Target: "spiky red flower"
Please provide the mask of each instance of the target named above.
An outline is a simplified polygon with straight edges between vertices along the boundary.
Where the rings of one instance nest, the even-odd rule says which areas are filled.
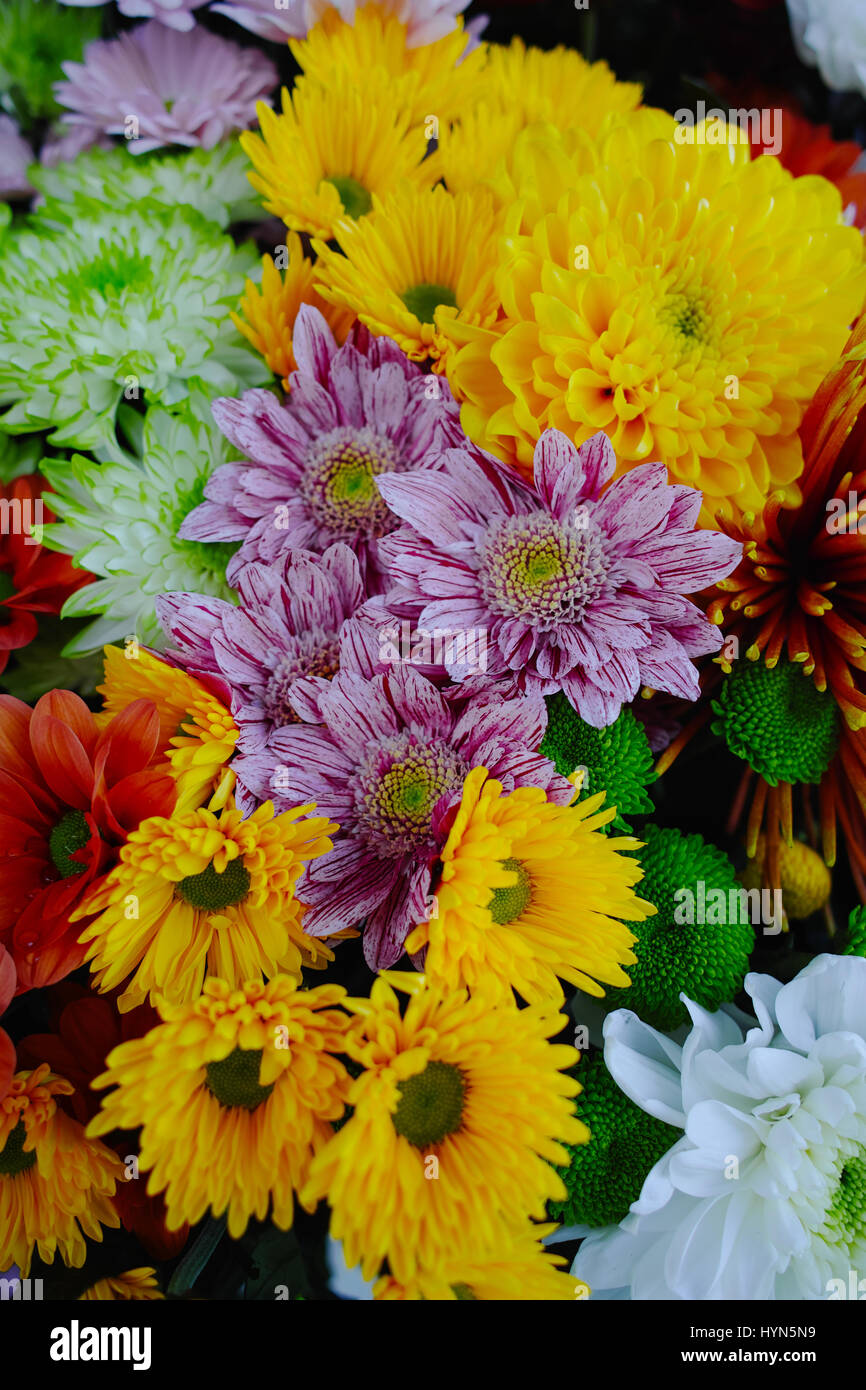
[[[100,731],[94,715],[77,695],[57,689],[43,696],[32,709],[12,696],[0,695],[0,942],[10,951],[18,971],[17,993],[56,982],[83,963],[86,948],[77,945],[83,922],[70,923],[70,914],[84,896],[114,864],[128,833],[149,815],[171,815],[176,799],[175,783],[167,772],[150,767],[159,749],[159,714],[151,701],[137,699]]]
[[[89,572],[75,567],[68,556],[52,552],[41,545],[41,526],[55,519],[41,497],[45,484],[36,474],[15,479],[9,486],[0,486],[0,672],[5,670],[11,652],[27,646],[36,635],[38,626],[35,614],[44,613],[58,615],[68,596],[94,579]]]

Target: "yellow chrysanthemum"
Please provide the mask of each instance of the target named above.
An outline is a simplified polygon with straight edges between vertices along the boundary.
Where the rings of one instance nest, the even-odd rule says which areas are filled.
[[[148,1193],[164,1192],[168,1230],[197,1223],[210,1207],[216,1217],[228,1212],[228,1235],[238,1239],[251,1218],[270,1219],[283,1230],[292,1225],[294,1197],[306,1179],[312,1155],[331,1137],[332,1123],[342,1116],[349,1077],[338,1057],[349,1020],[338,1008],[345,991],[335,984],[300,990],[292,977],[278,975],[265,984],[253,980],[234,990],[223,980],[209,979],[199,1000],[179,1007],[160,1004],[161,1023],[144,1037],[120,1044],[108,1055],[106,1072],[94,1080],[94,1087],[116,1086],[87,1130],[94,1135],[141,1126],[139,1168],[149,1174]]]
[[[566,1190],[554,1166],[568,1161],[562,1143],[584,1143],[589,1133],[575,1115],[571,1099],[581,1088],[560,1070],[575,1064],[575,1049],[547,1041],[562,1029],[565,1019],[548,1005],[533,1005],[519,1011],[514,1004],[435,988],[415,973],[383,972],[372,986],[370,998],[345,1001],[356,1015],[343,1050],[365,1068],[348,1093],[351,1116],[314,1160],[302,1197],[313,1202],[326,1196],[331,1208],[331,1234],[343,1242],[347,1266],[361,1265],[365,1278],[376,1276],[385,1257],[396,1281],[408,1285],[419,1268],[436,1268],[441,1256],[494,1247],[503,1230],[528,1217],[543,1218],[546,1201]],[[410,994],[403,1015],[393,985]]]
[[[486,47],[486,60],[475,85],[484,100],[498,104],[503,111],[516,110],[523,125],[546,121],[561,129],[580,128],[595,136],[599,135],[604,119],[611,113],[628,113],[639,105],[642,95],[641,85],[619,81],[604,61],[589,63],[576,50],[560,46],[550,51],[527,46],[517,36],[509,46],[491,44]]]
[[[319,257],[317,284],[323,299],[352,309],[373,332],[393,338],[413,361],[432,359],[434,370],[443,371],[450,346],[442,331],[445,322],[457,322],[483,329],[493,323],[499,308],[493,277],[499,218],[488,190],[451,194],[440,186],[425,192],[405,185],[385,199],[374,198],[373,211],[360,222],[341,222],[336,229],[342,255],[318,241],[313,244]]]
[[[135,700],[146,697],[156,705],[160,720],[160,746],[178,786],[178,799],[175,810],[178,815],[197,807],[209,799],[218,783],[224,796],[234,788],[234,774],[224,777],[226,766],[234,753],[238,730],[228,709],[203,685],[185,671],[172,667],[143,648],[130,648],[136,654],[130,658],[119,647],[105,647],[105,683],[97,689],[104,698],[104,711],[96,718],[104,724]]]
[[[263,103],[256,105],[261,133],[244,132],[239,139],[257,172],[248,174],[251,183],[262,194],[266,210],[281,218],[290,228],[332,239],[342,218],[361,218],[371,210],[373,196],[385,194],[405,179],[418,188],[430,188],[440,176],[436,160],[426,159],[427,140],[422,129],[411,125],[408,114],[396,114],[385,91],[377,101],[367,89],[343,89],[337,93],[308,78],[300,78],[291,92],[283,88],[281,116]]]
[[[633,887],[643,876],[638,860],[621,851],[638,849],[641,842],[630,837],[606,837],[599,829],[614,819],[615,809],[599,810],[606,797],[603,792],[572,807],[554,806],[539,787],[520,787],[504,797],[502,785],[479,766],[468,774],[457,814],[441,856],[442,871],[433,914],[405,942],[409,954],[428,948],[425,964],[428,979],[450,989],[486,987],[501,995],[513,988],[528,1002],[564,1000],[558,976],[598,997],[605,993],[598,981],[622,987],[630,982],[622,967],[636,962],[631,947],[635,938],[624,922],[642,920],[655,910],[636,896]]]
[[[164,1295],[160,1290],[157,1282],[155,1269],[151,1267],[140,1267],[123,1272],[117,1276],[101,1279],[82,1293],[77,1301],[151,1301],[164,1299]]]
[[[608,117],[599,141],[558,137],[552,127],[532,127],[519,136],[510,162],[518,196],[499,244],[498,288],[504,317],[486,328],[446,318],[441,331],[461,348],[449,366],[449,382],[463,404],[463,426],[477,443],[529,471],[535,442],[547,427],[558,427],[579,444],[601,429],[611,437],[621,469],[660,458],[675,479],[704,490],[708,518],[714,511],[758,509],[771,488],[795,504],[803,461],[797,426],[824,372],[843,347],[848,325],[860,309],[866,284],[861,234],[843,223],[839,192],[822,177],[793,178],[772,156],[752,160],[744,138],[714,122],[689,131],[663,112],[644,110]]]
[[[297,367],[292,344],[294,324],[302,304],[311,304],[323,314],[339,344],[344,343],[355,317],[353,312],[331,306],[321,299],[313,284],[314,264],[304,254],[301,239],[296,232],[288,232],[286,245],[287,264],[283,275],[268,254],[263,257],[261,286],[246,279],[245,292],[240,301],[240,312],[231,315],[234,324],[263,358],[273,373],[281,378],[283,387],[289,389],[288,377]]]
[[[472,100],[484,62],[484,51],[479,46],[467,54],[468,37],[459,16],[453,30],[432,43],[408,47],[407,26],[398,16],[375,4],[367,4],[355,14],[351,23],[346,23],[335,9],[330,11],[300,40],[288,40],[292,53],[304,73],[331,90],[333,101],[342,100],[348,86],[365,92],[384,91],[394,111],[407,114],[414,123],[449,120]]]
[[[170,1003],[187,1003],[200,994],[206,971],[236,986],[245,980],[284,971],[299,975],[304,964],[320,968],[334,956],[326,944],[309,937],[302,930],[303,905],[293,895],[305,863],[329,851],[336,826],[325,818],[301,819],[315,808],[309,804],[274,816],[273,804],[267,801],[246,819],[231,805],[219,815],[204,808],[174,818],[150,817],[128,836],[118,863],[99,887],[81,902],[72,920],[100,914],[80,935],[98,987],[103,993],[127,981],[117,1006],[122,1013],[160,995]]]
[[[503,1232],[494,1248],[482,1255],[443,1254],[433,1268],[414,1270],[406,1283],[400,1283],[390,1275],[381,1277],[374,1287],[373,1296],[376,1301],[573,1301],[582,1294],[581,1282],[559,1267],[567,1263],[563,1257],[545,1249],[540,1239],[556,1230],[556,1225],[531,1225],[515,1231]]]
[[[28,1276],[35,1246],[43,1262],[52,1263],[57,1250],[66,1266],[81,1267],[86,1253],[85,1237],[101,1242],[103,1226],[117,1227],[121,1224],[112,1200],[123,1165],[102,1143],[86,1137],[83,1126],[60,1109],[55,1097],[72,1095],[74,1087],[43,1064],[32,1071],[20,1071],[13,1077],[9,1091],[0,1101],[0,1268],[6,1270],[14,1263],[20,1266],[22,1277]]]

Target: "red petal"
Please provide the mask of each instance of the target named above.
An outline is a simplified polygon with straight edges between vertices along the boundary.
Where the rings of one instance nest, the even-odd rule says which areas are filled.
[[[38,700],[34,707],[34,719],[47,714],[65,723],[76,736],[89,756],[92,756],[99,734],[93,714],[83,700],[71,691],[57,689],[48,692]]]
[[[123,838],[144,820],[152,816],[170,816],[174,810],[177,798],[177,785],[170,775],[146,770],[125,778],[109,791],[100,806],[115,834]]]
[[[22,755],[30,752],[29,728],[32,717],[32,711],[25,703],[10,695],[0,695],[0,760],[5,770],[27,779],[32,779],[33,774],[29,764]]]
[[[0,1030],[0,1102],[9,1090],[16,1067],[16,1051],[14,1046],[6,1033]]]
[[[4,1013],[15,994],[16,982],[16,970],[14,960],[4,946],[0,945],[0,1016]]]
[[[41,773],[50,787],[65,805],[82,810],[90,808],[94,781],[93,769],[81,741],[67,724],[51,715],[40,712],[41,700],[35,708],[31,722],[31,743]]]

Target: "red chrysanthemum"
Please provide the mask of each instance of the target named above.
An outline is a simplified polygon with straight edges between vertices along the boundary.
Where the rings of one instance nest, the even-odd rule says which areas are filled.
[[[15,993],[16,983],[16,971],[14,962],[4,946],[0,945],[0,1018],[8,1007]],[[0,1101],[8,1091],[16,1066],[16,1049],[8,1035],[0,1028]]]
[[[44,613],[58,615],[68,596],[94,579],[91,574],[74,566],[68,556],[52,552],[38,543],[41,525],[54,520],[54,516],[42,500],[44,481],[35,474],[15,479],[9,486],[0,486],[0,672],[5,670],[11,652],[27,646],[36,635],[38,626],[35,614]]]
[[[85,1126],[100,1110],[101,1096],[91,1088],[92,1079],[105,1072],[107,1055],[121,1043],[143,1036],[161,1022],[158,1014],[148,1003],[120,1015],[116,1005],[116,990],[100,997],[73,981],[63,981],[48,993],[51,1032],[26,1036],[18,1045],[18,1066],[32,1069],[44,1062],[74,1085],[73,1094],[59,1098],[58,1103],[75,1119]],[[162,1194],[148,1195],[146,1175],[132,1176],[129,1161],[136,1147],[128,1134],[108,1134],[103,1141],[117,1153],[125,1167],[114,1194],[114,1203],[124,1228],[137,1236],[153,1260],[172,1260],[186,1244],[188,1226],[169,1232],[165,1224],[165,1206]]]
[[[79,697],[69,691],[57,690],[44,695],[33,709],[13,697],[0,694],[0,942],[10,951],[18,971],[17,993],[56,982],[83,963],[86,948],[77,945],[83,922],[70,923],[70,914],[86,894],[114,864],[128,833],[149,815],[170,815],[176,802],[176,786],[168,772],[150,767],[159,749],[159,714],[151,701],[135,700],[100,731],[93,714]]]

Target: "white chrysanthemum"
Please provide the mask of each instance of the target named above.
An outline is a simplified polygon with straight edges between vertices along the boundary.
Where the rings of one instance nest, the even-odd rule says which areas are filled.
[[[862,0],[787,0],[794,42],[801,60],[812,67],[817,66],[824,81],[832,89],[838,91],[856,90],[866,94],[866,8]]]
[[[208,403],[200,397],[172,412],[155,406],[147,412],[136,448],[140,458],[109,454],[101,464],[75,454],[71,460],[45,460],[40,467],[55,494],[50,503],[60,521],[44,527],[44,544],[73,556],[79,566],[97,575],[96,581],[72,596],[63,610],[63,617],[102,614],[67,645],[64,656],[80,656],[133,634],[150,646],[164,646],[165,640],[155,614],[154,597],[168,591],[190,591],[231,599],[233,592],[225,579],[226,562],[236,546],[181,540],[176,533],[189,511],[201,502],[206,481],[231,456],[231,446],[208,417]],[[131,412],[122,421],[130,430],[141,425],[141,417]]]
[[[866,958],[824,955],[817,957],[787,986],[767,975],[749,974],[744,985],[754,1004],[757,1023],[728,1004],[714,1014],[687,1002],[694,1026],[681,1047],[622,1009],[605,1022],[605,1062],[622,1090],[647,1112],[683,1130],[683,1136],[649,1172],[638,1199],[620,1224],[588,1235],[578,1253],[571,1271],[597,1294],[659,1300],[817,1300],[830,1298],[840,1279],[847,1291],[851,1271],[866,1277]]]
[[[240,248],[191,208],[168,208],[150,200],[118,210],[81,197],[68,204],[49,199],[21,232],[8,235],[0,259],[0,405],[11,406],[0,421],[0,429],[16,434],[51,428],[50,443],[91,448],[112,441],[117,406],[123,396],[174,404],[186,397],[194,380],[203,381],[213,394],[235,395],[244,387],[262,383],[268,370],[228,321],[248,274],[255,279],[259,268],[253,247]]]
[[[261,206],[248,181],[249,160],[236,140],[230,140],[210,150],[195,149],[180,155],[149,155],[133,158],[125,147],[89,150],[72,161],[50,168],[37,168],[32,171],[32,182],[43,195],[67,202],[83,195],[118,209],[150,199],[170,208],[180,205],[189,206],[222,228],[238,222],[261,219]]]

